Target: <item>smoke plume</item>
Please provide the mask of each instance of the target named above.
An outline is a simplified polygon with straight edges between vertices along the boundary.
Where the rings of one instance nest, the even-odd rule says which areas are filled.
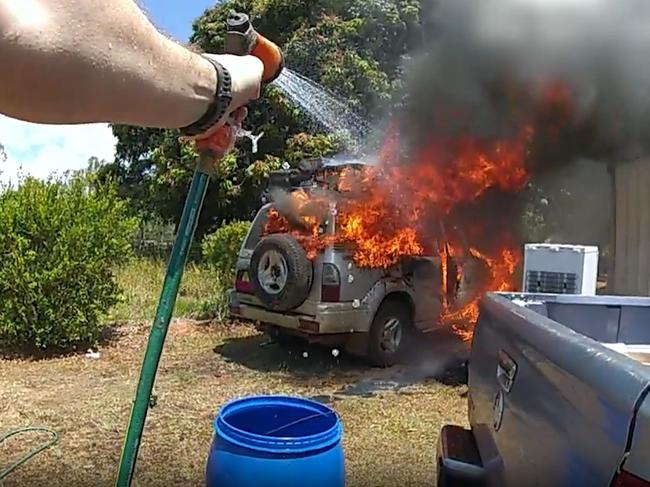
[[[403,116],[402,127],[409,126],[407,138],[411,145],[417,145],[431,135],[467,133],[482,137],[501,137],[513,133],[526,123],[534,129],[532,152],[528,162],[531,166],[562,164],[582,157],[616,163],[648,153],[650,141],[650,2],[641,0],[437,0],[432,10],[434,31],[423,52],[415,57],[406,70],[409,96]]]

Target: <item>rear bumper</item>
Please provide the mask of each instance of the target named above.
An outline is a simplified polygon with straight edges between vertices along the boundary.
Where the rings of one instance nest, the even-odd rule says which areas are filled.
[[[446,487],[466,486],[471,487],[482,487],[487,485],[486,475],[472,431],[458,426],[446,425],[441,429],[437,450],[437,487]]]
[[[354,333],[368,332],[370,327],[370,320],[367,309],[361,308],[354,308],[351,303],[336,303],[318,304],[315,308],[315,316],[297,313],[281,313],[270,311],[260,306],[242,303],[236,290],[229,290],[229,296],[230,312],[233,316],[275,325],[310,335]]]

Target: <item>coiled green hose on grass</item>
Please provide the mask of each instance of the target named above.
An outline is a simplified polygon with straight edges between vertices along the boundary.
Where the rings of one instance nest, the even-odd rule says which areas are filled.
[[[26,427],[24,428],[19,428],[8,432],[0,436],[0,446],[9,438],[23,433],[34,432],[48,433],[50,436],[50,440],[42,445],[30,451],[8,466],[0,471],[0,482],[16,469],[40,453],[56,444],[59,438],[57,433],[51,429],[39,427]]]

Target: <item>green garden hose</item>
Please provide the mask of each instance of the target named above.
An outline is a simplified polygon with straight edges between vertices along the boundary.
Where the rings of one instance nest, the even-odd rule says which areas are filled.
[[[133,478],[138,452],[158,366],[190,247],[196,228],[210,178],[209,174],[215,161],[214,155],[209,153],[201,153],[188,194],[170,259],[160,299],[145,354],[120,461],[116,487],[130,487]],[[225,47],[227,53],[233,55],[253,55],[261,60],[264,66],[262,85],[266,84],[277,78],[284,66],[284,57],[279,47],[256,31],[251,24],[248,15],[232,12],[228,18]]]
[[[56,444],[58,440],[58,434],[51,429],[39,427],[26,427],[13,430],[0,436],[0,446],[9,438],[21,434],[29,432],[35,432],[48,433],[50,436],[50,440],[38,447],[33,449],[21,457],[4,469],[0,470],[0,482],[16,469],[40,453]]]
[[[210,178],[209,172],[215,158],[210,154],[202,153],[194,174],[178,229],[176,240],[173,247],[155,318],[151,329],[129,422],[116,483],[116,487],[130,487],[133,476],[138,452],[157,371],[184,269],[198,221]]]

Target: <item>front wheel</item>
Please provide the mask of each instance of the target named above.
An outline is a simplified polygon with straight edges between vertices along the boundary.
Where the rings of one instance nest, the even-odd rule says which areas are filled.
[[[368,350],[368,358],[371,364],[380,367],[389,367],[399,362],[403,357],[406,346],[413,327],[410,308],[407,303],[397,299],[388,298],[380,307],[375,316],[369,333]]]

